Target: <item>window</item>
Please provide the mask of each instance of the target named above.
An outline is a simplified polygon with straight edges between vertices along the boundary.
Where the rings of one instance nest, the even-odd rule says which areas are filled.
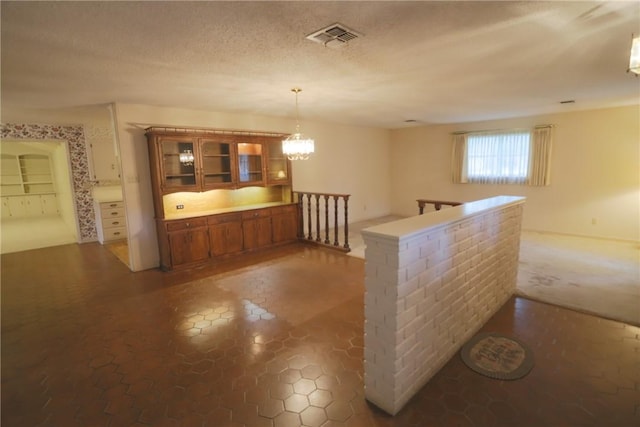
[[[549,163],[551,143],[551,126],[544,126],[529,130],[514,130],[462,133],[454,134],[453,161],[453,174],[454,182],[461,183],[508,184],[549,185]]]
[[[530,146],[530,132],[517,131],[515,132],[499,132],[471,134],[467,138],[467,175],[469,182],[497,182],[524,183],[528,175]]]

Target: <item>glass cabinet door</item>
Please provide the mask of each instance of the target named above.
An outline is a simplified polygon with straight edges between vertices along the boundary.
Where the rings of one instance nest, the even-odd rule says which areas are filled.
[[[211,140],[202,140],[200,143],[200,151],[202,164],[203,186],[206,188],[219,188],[232,186],[234,181],[232,164],[234,163],[233,159],[232,144],[230,143]]]
[[[289,162],[287,158],[282,151],[282,142],[279,140],[269,142],[267,149],[267,184],[286,184],[290,183]]]
[[[263,170],[263,156],[262,149],[263,147],[261,143],[237,143],[238,161],[238,182],[245,185],[250,184],[260,185],[264,183]]]
[[[164,139],[160,140],[163,166],[162,171],[165,190],[174,190],[183,187],[192,187],[196,186],[196,175],[194,141],[187,138],[183,140],[175,139]]]

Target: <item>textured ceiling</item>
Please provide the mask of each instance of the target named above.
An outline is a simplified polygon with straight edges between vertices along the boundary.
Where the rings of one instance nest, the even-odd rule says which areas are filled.
[[[627,72],[632,33],[640,34],[640,2],[314,2],[1,2],[2,109],[73,107],[114,102],[134,103],[293,117],[295,97],[290,90],[294,85],[304,88],[299,98],[301,118],[388,128],[406,127],[406,119],[422,124],[471,121],[640,103],[640,79]],[[364,35],[340,48],[327,47],[304,38],[309,34],[337,21]],[[558,104],[571,98],[576,104]]]

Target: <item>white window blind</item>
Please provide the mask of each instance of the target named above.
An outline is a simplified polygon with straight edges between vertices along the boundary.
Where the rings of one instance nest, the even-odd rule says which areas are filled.
[[[549,185],[550,180],[549,163],[551,148],[551,126],[541,126],[531,130],[507,130],[453,134],[453,149],[452,160],[453,182],[460,183],[504,184]]]

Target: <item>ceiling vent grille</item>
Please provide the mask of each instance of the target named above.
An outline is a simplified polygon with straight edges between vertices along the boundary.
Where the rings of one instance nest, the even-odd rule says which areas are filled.
[[[306,37],[307,39],[327,46],[336,47],[344,45],[350,41],[362,36],[362,34],[350,29],[343,25],[338,23],[336,23],[314,32]]]

